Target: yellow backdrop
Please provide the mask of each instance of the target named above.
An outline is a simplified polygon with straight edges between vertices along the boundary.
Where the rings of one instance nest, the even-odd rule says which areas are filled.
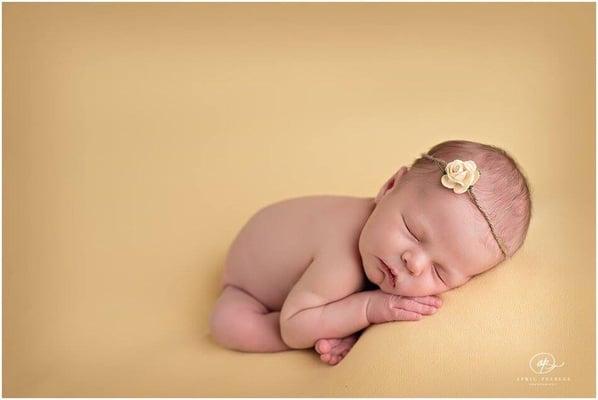
[[[595,5],[591,3],[460,3],[148,4],[3,3],[3,144],[4,148],[3,395],[11,397],[128,396],[595,396],[595,62]],[[227,248],[242,225],[259,207],[286,198],[316,194],[373,196],[391,174],[436,143],[451,139],[473,140],[505,147],[521,163],[532,185],[534,212],[527,242],[515,258],[464,287],[445,294],[442,311],[415,324],[393,323],[369,327],[344,361],[334,368],[321,363],[314,351],[302,350],[271,354],[238,353],[218,347],[208,334],[208,315],[218,295],[218,284]],[[535,356],[560,365],[546,374],[537,374],[528,365]]]

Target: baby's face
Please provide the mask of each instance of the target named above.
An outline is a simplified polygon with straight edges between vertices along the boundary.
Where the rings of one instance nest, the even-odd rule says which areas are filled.
[[[490,229],[482,215],[468,197],[468,193],[458,194],[440,185],[440,170],[436,180],[401,179],[408,170],[403,166],[382,188],[376,199],[376,206],[362,230],[359,241],[359,249],[366,275],[371,282],[377,284],[384,292],[407,296],[424,296],[438,294],[463,285],[474,276],[491,268],[500,261],[500,248],[491,242],[489,250],[483,246],[483,238],[490,234]]]

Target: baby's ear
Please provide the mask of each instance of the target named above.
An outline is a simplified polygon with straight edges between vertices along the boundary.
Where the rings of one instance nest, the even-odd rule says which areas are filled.
[[[402,176],[408,172],[410,168],[405,166],[402,166],[395,174],[397,181],[401,179]]]
[[[378,204],[379,202],[384,196],[395,188],[403,175],[410,170],[407,166],[402,166],[394,175],[389,178],[381,188],[378,193],[375,199],[375,203]]]

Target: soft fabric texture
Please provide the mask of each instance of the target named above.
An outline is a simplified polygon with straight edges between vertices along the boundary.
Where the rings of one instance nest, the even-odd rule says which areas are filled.
[[[595,4],[585,3],[221,4],[4,3],[4,15],[4,145],[3,392],[4,397],[389,396],[588,396],[595,396],[595,298],[594,53]],[[286,198],[316,194],[374,196],[386,178],[433,145],[454,138],[502,146],[516,158],[531,182],[534,210],[527,242],[513,259],[460,288],[442,295],[445,304],[437,314],[416,322],[379,324],[366,330],[347,357],[337,366],[324,365],[312,349],[270,354],[239,353],[218,347],[208,334],[208,316],[216,300],[226,249],[248,218],[261,207]],[[550,353],[561,367],[541,376],[528,366],[537,353]]]

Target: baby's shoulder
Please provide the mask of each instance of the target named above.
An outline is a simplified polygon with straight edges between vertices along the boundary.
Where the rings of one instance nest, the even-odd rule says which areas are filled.
[[[362,265],[358,247],[359,238],[363,224],[367,217],[364,207],[368,202],[363,199],[338,196],[320,196],[295,200],[295,206],[301,207],[304,200],[307,208],[313,207],[315,216],[311,231],[311,239],[315,249],[311,261],[286,298],[283,309],[284,315],[292,315],[298,310],[320,306],[335,301],[362,290],[367,280]]]
[[[355,197],[330,195],[310,195],[305,196],[289,198],[272,203],[260,209],[259,212],[281,212],[293,214],[308,214],[321,216],[322,212],[327,213],[352,202],[359,199]]]
[[[340,300],[352,294],[363,290],[366,279],[359,257],[353,250],[345,246],[332,245],[330,241],[317,252],[306,269],[287,295],[281,310],[281,318],[288,318],[302,310],[318,307]]]

